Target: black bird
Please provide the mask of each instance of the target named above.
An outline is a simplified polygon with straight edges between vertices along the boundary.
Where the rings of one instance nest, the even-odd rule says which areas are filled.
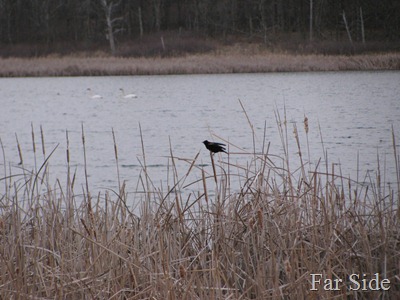
[[[208,150],[213,153],[215,153],[222,152],[227,153],[225,147],[227,145],[220,143],[214,142],[210,142],[207,140],[203,141],[203,143]]]

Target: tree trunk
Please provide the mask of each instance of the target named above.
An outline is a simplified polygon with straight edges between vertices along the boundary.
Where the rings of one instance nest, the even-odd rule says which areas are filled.
[[[311,43],[313,39],[313,0],[310,0],[310,8],[309,25],[309,39]]]
[[[348,25],[347,20],[345,14],[344,10],[342,15],[345,26],[349,40],[352,45],[352,39],[350,31]]]
[[[156,31],[160,31],[161,25],[161,0],[153,0],[153,4],[155,19],[155,25]]]
[[[363,16],[362,9],[360,6],[360,19],[361,35],[362,43],[365,44],[365,38],[364,25]]]
[[[104,10],[107,28],[106,38],[108,39],[110,47],[111,55],[115,55],[116,48],[115,50],[115,44],[113,26],[113,22],[111,18],[112,11],[114,3],[112,2],[108,4],[106,0],[101,0],[101,4],[102,4]]]
[[[113,55],[115,55],[116,49],[115,50],[115,45],[114,34],[111,19],[108,15],[107,20],[107,33],[109,41],[111,53]]]
[[[140,38],[144,37],[143,36],[143,29],[142,14],[141,8],[139,5],[138,10],[138,14],[139,24],[140,34]]]
[[[267,44],[267,24],[265,8],[265,0],[263,0],[259,2],[259,10],[261,18],[261,22],[260,26],[262,27],[263,33],[263,38],[264,44]]]

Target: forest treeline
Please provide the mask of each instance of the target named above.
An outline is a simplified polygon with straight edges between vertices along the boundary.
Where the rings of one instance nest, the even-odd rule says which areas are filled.
[[[71,49],[79,44],[80,49],[92,50],[99,45],[107,46],[114,54],[120,43],[137,40],[162,32],[189,33],[196,36],[216,38],[238,37],[255,40],[261,43],[271,44],[280,39],[293,38],[294,42],[326,41],[335,42],[363,43],[373,41],[398,42],[400,38],[400,0],[343,0],[339,1],[319,0],[0,0],[0,41],[3,49],[0,55],[5,56],[11,55],[5,49],[16,49],[14,45],[33,45],[56,49],[55,45],[60,45],[58,51]]]

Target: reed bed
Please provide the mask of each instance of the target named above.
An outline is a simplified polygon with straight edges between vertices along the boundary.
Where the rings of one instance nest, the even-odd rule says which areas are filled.
[[[98,56],[89,57],[71,56],[58,57],[54,56],[34,58],[0,58],[0,77],[52,76],[97,76],[120,75],[157,75],[182,74],[241,73],[270,72],[337,71],[380,70],[400,70],[400,53],[366,54],[349,56],[341,55],[330,55],[308,54],[298,55],[283,53],[262,52],[258,51],[240,52],[228,49],[223,49],[206,54],[194,54],[178,57],[126,58],[122,57]]]
[[[20,151],[22,165],[20,173],[11,172],[11,167],[4,160],[4,173],[0,182],[4,188],[0,200],[0,298],[5,299],[276,299],[398,299],[400,295],[400,245],[399,178],[396,186],[387,187],[380,174],[367,186],[341,176],[341,171],[323,157],[315,166],[306,163],[307,149],[301,149],[297,125],[292,128],[276,114],[284,151],[282,155],[269,153],[269,145],[263,142],[253,148],[248,165],[242,166],[232,163],[231,154],[227,157],[211,156],[208,166],[198,164],[199,152],[189,161],[170,155],[170,186],[164,190],[154,185],[147,173],[145,147],[142,139],[143,153],[141,159],[143,169],[139,177],[138,196],[140,200],[135,208],[127,195],[123,180],[118,177],[119,190],[92,195],[89,184],[75,188],[75,176],[69,165],[68,135],[67,140],[67,185],[62,187],[59,180],[52,181],[48,167],[52,154],[45,150],[41,131],[43,161],[32,170],[25,170]],[[376,273],[390,281],[390,290],[349,290],[348,275],[355,274],[371,276]],[[325,290],[321,284],[315,292],[311,290],[311,274],[318,273],[329,279],[343,278],[344,282],[337,290]],[[287,148],[292,130],[298,146],[298,157],[289,157]],[[187,164],[186,174],[178,174],[176,164],[183,161]],[[116,165],[118,169],[118,146],[113,132]],[[398,166],[395,138],[393,133],[394,163]],[[292,170],[291,160],[300,160],[301,167]],[[232,187],[233,178],[240,178],[240,186]],[[196,182],[186,181],[193,173],[199,178]],[[185,190],[188,186],[199,186],[188,194]],[[304,119],[304,131],[308,135],[308,120]],[[34,149],[39,162],[40,146]],[[82,129],[82,142],[85,150],[85,136]]]

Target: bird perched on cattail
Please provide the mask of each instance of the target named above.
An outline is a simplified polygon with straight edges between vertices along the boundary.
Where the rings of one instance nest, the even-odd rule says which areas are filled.
[[[222,152],[227,153],[225,147],[227,145],[220,143],[214,142],[210,142],[207,140],[203,141],[203,143],[208,150],[213,153],[215,153]]]

